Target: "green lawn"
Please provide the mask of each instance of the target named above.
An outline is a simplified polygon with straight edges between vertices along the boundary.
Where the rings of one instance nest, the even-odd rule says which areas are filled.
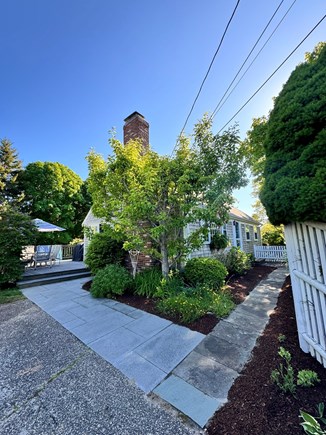
[[[13,302],[18,300],[25,299],[25,297],[22,293],[18,288],[12,288],[14,289],[0,290],[0,304],[3,304]]]

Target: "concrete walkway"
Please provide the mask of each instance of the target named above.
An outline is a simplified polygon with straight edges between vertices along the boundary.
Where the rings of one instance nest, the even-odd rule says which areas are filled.
[[[145,393],[150,392],[204,339],[204,335],[181,326],[173,324],[169,321],[110,299],[95,299],[86,291],[81,288],[87,278],[72,281],[24,289],[23,294],[36,304],[89,347],[135,382]]]
[[[188,435],[201,433],[198,429],[189,427],[173,411],[148,398],[139,388],[117,369],[85,345],[60,324],[29,300],[21,300],[13,303],[0,305],[0,434],[5,435],[169,435]]]
[[[92,349],[131,379],[146,393],[152,392],[189,417],[200,426],[204,427],[208,421],[227,400],[228,392],[237,376],[249,359],[258,337],[263,331],[276,304],[278,295],[287,274],[286,269],[280,268],[273,272],[254,289],[242,304],[238,306],[227,319],[223,320],[206,336],[174,324],[169,321],[109,299],[95,299],[80,287],[86,279],[23,290],[24,294]]]

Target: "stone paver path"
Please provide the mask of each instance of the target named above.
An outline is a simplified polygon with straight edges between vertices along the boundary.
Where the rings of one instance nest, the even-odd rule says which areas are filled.
[[[188,356],[173,370],[171,375],[162,382],[153,392],[187,415],[198,424],[203,427],[214,414],[227,400],[229,390],[242,369],[249,359],[257,339],[264,329],[269,320],[269,317],[276,305],[278,296],[286,276],[287,272],[283,267],[274,271],[253,290],[243,303],[236,308],[228,318],[219,322],[212,332],[206,336]]]
[[[136,383],[146,393],[151,391],[203,340],[205,336],[181,326],[173,324],[169,321],[110,299],[95,299],[86,291],[81,288],[82,284],[88,279],[80,279],[63,283],[53,284],[25,289],[22,293],[107,361],[113,365]]]

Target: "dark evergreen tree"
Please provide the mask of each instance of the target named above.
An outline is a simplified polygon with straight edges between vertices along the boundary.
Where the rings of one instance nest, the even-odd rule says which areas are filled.
[[[268,127],[267,136],[264,144],[266,159],[264,175],[265,181],[260,196],[270,221],[276,225],[294,222],[313,221],[326,222],[326,127],[326,44],[319,44],[314,52],[306,57],[306,61],[296,67],[276,100],[268,121]]]
[[[22,198],[22,196],[18,186],[17,179],[18,175],[22,169],[22,162],[19,160],[17,152],[8,139],[2,139],[0,143],[0,205],[4,206],[6,204],[17,205]]]

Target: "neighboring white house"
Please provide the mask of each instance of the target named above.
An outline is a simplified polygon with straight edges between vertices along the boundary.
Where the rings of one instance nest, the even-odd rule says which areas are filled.
[[[84,228],[84,257],[84,259],[90,242],[89,233],[89,232],[94,233],[99,233],[101,228],[101,224],[103,223],[103,219],[95,217],[92,211],[92,209],[90,209],[85,218],[82,224]],[[87,230],[86,232],[85,230],[86,228]]]

